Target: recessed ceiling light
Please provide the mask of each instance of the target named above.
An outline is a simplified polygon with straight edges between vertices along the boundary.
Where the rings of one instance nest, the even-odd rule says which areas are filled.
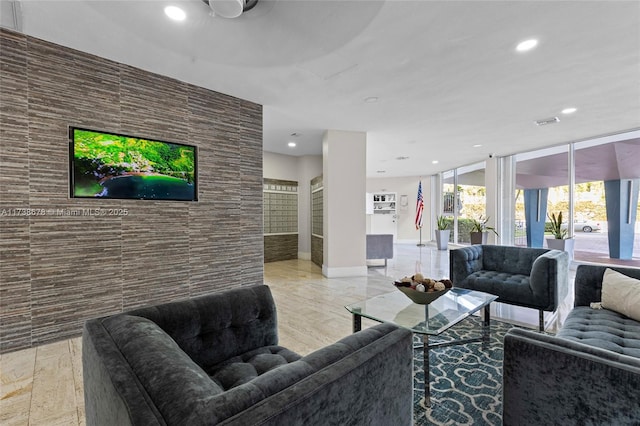
[[[530,39],[522,42],[517,45],[516,50],[520,52],[528,51],[536,47],[538,43],[539,42],[535,39]]]
[[[440,162],[438,160],[434,160],[433,159],[432,164],[437,164]]]
[[[183,21],[186,17],[186,13],[181,8],[174,6],[167,6],[164,10],[165,13],[170,19],[178,21]]]
[[[374,103],[378,101],[379,99],[378,97],[372,96],[364,99],[364,102],[369,103]]]
[[[289,142],[288,145],[288,147],[292,148],[296,147],[297,144],[294,142]]]
[[[570,108],[566,108],[561,111],[564,114],[571,114],[577,111],[577,108],[573,107],[568,107]]]
[[[475,144],[471,147],[476,148],[482,147],[482,144]]]

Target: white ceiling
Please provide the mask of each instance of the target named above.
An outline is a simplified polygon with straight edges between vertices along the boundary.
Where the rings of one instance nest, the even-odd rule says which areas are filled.
[[[427,175],[486,159],[489,153],[499,156],[640,128],[640,1],[364,1],[260,0],[256,7],[234,20],[210,17],[208,7],[200,0],[154,1],[19,1],[18,20],[13,23],[3,0],[2,26],[20,29],[27,34],[264,105],[264,151],[293,155],[321,154],[321,139],[325,128],[367,132],[367,176],[376,177]],[[179,4],[188,14],[184,22],[170,21],[162,11],[169,4]],[[538,48],[526,53],[515,52],[516,43],[529,38],[539,39]],[[561,122],[539,128],[534,120],[558,116]],[[298,133],[296,149],[287,148],[292,133]],[[570,105],[579,111],[565,116],[559,112]],[[378,97],[375,103],[364,102],[367,97]]]

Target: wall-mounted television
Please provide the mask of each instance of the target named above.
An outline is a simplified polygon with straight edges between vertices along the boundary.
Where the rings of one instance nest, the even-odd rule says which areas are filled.
[[[76,198],[143,199],[156,200],[174,200],[197,201],[197,150],[195,146],[167,142],[79,128],[69,127],[70,145],[70,197]]]

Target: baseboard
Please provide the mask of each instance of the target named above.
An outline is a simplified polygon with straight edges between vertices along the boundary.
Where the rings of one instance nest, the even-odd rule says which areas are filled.
[[[367,276],[368,273],[366,265],[362,266],[352,267],[345,267],[329,268],[323,264],[322,269],[322,274],[327,278],[350,277]]]
[[[309,252],[298,252],[298,259],[305,260],[311,260],[311,253]]]

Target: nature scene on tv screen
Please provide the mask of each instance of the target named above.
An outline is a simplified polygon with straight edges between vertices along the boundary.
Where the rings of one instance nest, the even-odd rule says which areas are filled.
[[[195,200],[195,147],[80,129],[72,129],[73,147],[73,171],[72,196],[77,197],[128,198],[140,199]]]

